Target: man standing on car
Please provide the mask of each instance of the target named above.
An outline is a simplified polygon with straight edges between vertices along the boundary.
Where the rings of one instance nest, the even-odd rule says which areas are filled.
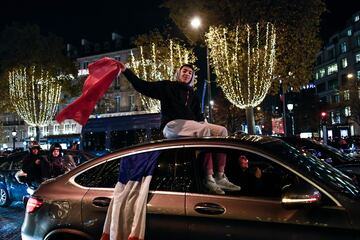
[[[148,82],[137,77],[131,70],[126,68],[121,62],[123,73],[135,89],[142,94],[151,98],[160,100],[161,108],[161,125],[160,127],[163,131],[164,138],[193,137],[202,137],[215,136],[228,137],[228,131],[224,126],[208,123],[205,119],[200,109],[200,103],[193,89],[195,75],[194,68],[191,64],[184,64],[176,71],[173,81],[166,81]],[[226,155],[222,154],[217,157],[217,165],[215,169],[213,167],[213,156],[209,153],[205,159],[204,170],[207,176],[204,180],[205,187],[212,193],[219,194],[225,194],[224,190],[227,191],[237,191],[241,188],[228,181],[224,173],[226,162]]]

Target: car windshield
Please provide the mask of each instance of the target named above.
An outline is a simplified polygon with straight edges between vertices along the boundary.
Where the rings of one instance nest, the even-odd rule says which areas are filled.
[[[280,141],[275,141],[264,143],[263,146],[266,150],[271,152],[285,161],[290,165],[294,165],[305,173],[309,174],[315,179],[323,183],[336,191],[343,193],[348,196],[354,198],[360,198],[360,190],[358,186],[348,177],[341,172],[325,162],[318,159],[310,154],[304,154],[295,148],[282,141],[278,140]]]

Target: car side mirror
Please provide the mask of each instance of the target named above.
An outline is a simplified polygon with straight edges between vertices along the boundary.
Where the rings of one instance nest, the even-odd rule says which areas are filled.
[[[287,209],[294,209],[299,208],[319,206],[321,201],[321,196],[322,198],[320,191],[309,184],[304,182],[300,183],[298,183],[289,185],[283,188],[283,191],[281,199],[282,206]]]

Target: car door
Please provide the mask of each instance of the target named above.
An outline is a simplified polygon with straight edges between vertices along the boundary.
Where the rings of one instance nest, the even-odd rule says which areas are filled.
[[[350,239],[354,238],[354,232],[348,231],[351,225],[344,209],[338,206],[324,195],[324,205],[320,207],[297,209],[284,209],[281,203],[281,191],[284,186],[289,185],[293,181],[302,181],[297,175],[277,163],[272,159],[252,151],[217,148],[203,148],[196,150],[211,152],[215,155],[220,152],[227,154],[225,173],[228,175],[228,180],[245,188],[241,182],[235,182],[239,168],[239,156],[244,155],[257,167],[261,169],[262,175],[262,184],[252,184],[252,188],[258,185],[259,189],[243,193],[241,191],[228,192],[224,195],[209,194],[201,184],[202,180],[198,179],[200,188],[186,195],[186,213],[188,217],[190,234],[193,239],[287,239]],[[195,164],[200,172],[203,164],[199,162]],[[199,173],[200,179],[203,174]]]
[[[16,180],[15,175],[20,169],[21,171],[22,163],[22,158],[20,157],[16,157],[12,158],[9,174],[7,178],[7,185],[13,201],[21,201],[23,200],[23,196],[27,195],[27,185],[23,183],[20,183]]]
[[[154,173],[150,187],[147,206],[146,232],[145,237],[151,239],[168,239],[170,235],[172,239],[183,239],[187,237],[187,225],[184,206],[185,204],[185,192],[181,191],[184,189],[182,184],[178,185],[180,175],[179,168],[176,164],[177,158],[177,149],[165,150],[161,150],[160,156],[158,158],[157,167]],[[98,169],[89,170],[88,175],[92,175],[95,180],[87,184],[89,188],[82,201],[82,212],[84,229],[92,235],[98,237],[100,236],[108,207],[113,194],[113,188],[117,182],[120,157],[106,162],[95,167]],[[83,176],[85,179],[89,176]]]

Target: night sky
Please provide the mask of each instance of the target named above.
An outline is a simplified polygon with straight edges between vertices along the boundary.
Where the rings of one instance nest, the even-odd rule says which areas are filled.
[[[133,36],[141,33],[145,33],[152,29],[157,28],[161,29],[163,25],[171,23],[168,17],[168,10],[159,7],[163,0],[132,0],[128,1],[120,0],[87,1],[83,0],[35,0],[31,1],[27,0],[7,0],[1,2],[0,28],[14,21],[22,23],[33,23],[39,25],[43,34],[50,32],[63,38],[65,42],[69,42],[76,45],[80,43],[80,38],[85,38],[91,41],[98,41],[109,40],[112,32],[117,32],[125,37]],[[322,21],[321,36],[325,39],[344,27],[347,19],[354,13],[360,10],[360,0],[325,0],[330,11],[323,16]]]

